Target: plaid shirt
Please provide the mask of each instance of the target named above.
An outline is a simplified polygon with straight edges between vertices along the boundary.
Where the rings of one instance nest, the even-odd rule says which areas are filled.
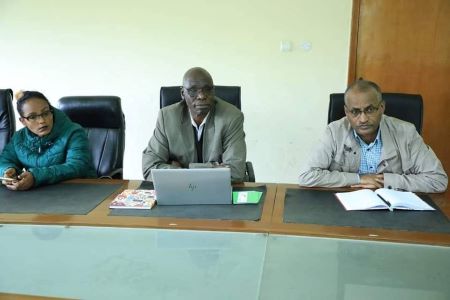
[[[377,167],[380,162],[382,146],[382,142],[381,137],[380,130],[379,128],[376,139],[368,145],[357,135],[356,131],[353,131],[355,138],[359,144],[361,148],[361,154],[359,170],[359,175],[368,174],[373,174],[377,173]]]

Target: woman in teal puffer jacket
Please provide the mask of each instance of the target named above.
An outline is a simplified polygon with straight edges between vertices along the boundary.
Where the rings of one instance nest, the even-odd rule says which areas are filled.
[[[33,91],[25,91],[17,95],[17,110],[20,116],[19,120],[25,126],[13,135],[12,139],[0,155],[0,174],[12,180],[3,179],[2,183],[10,190],[26,190],[40,185],[51,184],[74,178],[95,178],[96,174],[91,160],[86,133],[81,126],[73,122],[61,111],[51,106],[48,100],[42,93]]]

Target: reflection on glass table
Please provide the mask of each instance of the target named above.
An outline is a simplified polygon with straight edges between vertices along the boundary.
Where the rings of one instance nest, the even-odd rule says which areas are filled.
[[[267,238],[267,234],[205,231],[94,227],[73,227],[36,225],[2,225],[0,229],[0,292],[7,293],[87,299],[257,299]]]
[[[450,299],[450,247],[435,246],[354,240],[310,237],[279,235],[269,235],[268,240],[260,294],[260,299],[275,299],[281,295],[283,299],[428,299]]]

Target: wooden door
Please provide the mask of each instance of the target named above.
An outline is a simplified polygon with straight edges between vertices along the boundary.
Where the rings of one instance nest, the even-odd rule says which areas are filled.
[[[424,121],[422,134],[426,143],[431,146],[443,164],[448,175],[450,171],[450,20],[450,0],[354,0],[349,70],[349,83],[360,77],[373,81],[379,84],[383,92],[399,92],[421,94],[424,101]]]

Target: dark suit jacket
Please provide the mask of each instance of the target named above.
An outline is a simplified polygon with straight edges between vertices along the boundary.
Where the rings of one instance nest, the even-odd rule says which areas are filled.
[[[183,168],[188,168],[189,163],[193,163],[198,162],[193,129],[188,108],[184,100],[175,104],[162,108],[159,113],[155,130],[152,137],[149,142],[147,147],[143,152],[143,160],[142,165],[144,178],[151,181],[151,169],[158,168],[176,168],[170,164],[170,161],[177,161],[181,164]],[[216,97],[215,104],[210,113],[203,130],[203,162],[216,162],[223,163],[230,166],[232,180],[238,182],[244,180],[245,174],[246,148],[243,126],[244,117],[241,111],[234,106]]]

